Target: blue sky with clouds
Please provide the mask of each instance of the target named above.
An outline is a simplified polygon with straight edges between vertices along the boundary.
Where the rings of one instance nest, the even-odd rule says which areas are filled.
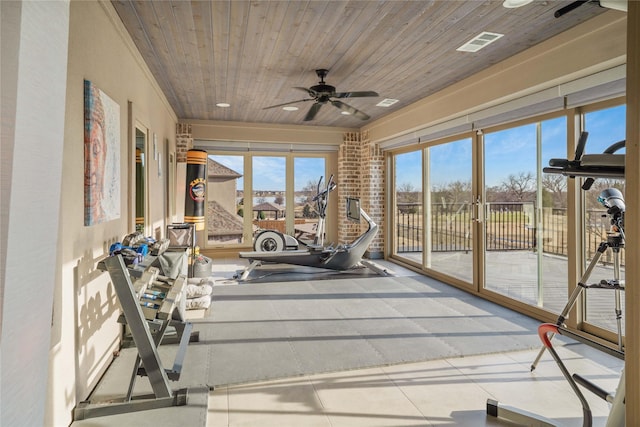
[[[487,186],[499,186],[509,175],[530,172],[535,176],[537,165],[536,139],[537,126],[535,123],[485,134],[485,180]],[[442,186],[455,181],[469,181],[471,177],[471,138],[436,146],[430,148],[430,178],[433,186]],[[625,138],[625,105],[585,114],[586,129],[589,133],[585,153],[601,153],[610,145]],[[541,167],[547,167],[550,158],[567,158],[566,147],[566,117],[560,117],[541,122],[542,149],[541,158]],[[396,155],[396,185],[410,183],[416,189],[421,188],[421,174],[422,160],[420,150]]]
[[[497,186],[511,174],[536,171],[536,123],[495,132],[485,134],[485,154],[486,166],[485,178],[487,186]],[[434,186],[441,186],[456,181],[471,181],[471,168],[472,154],[471,138],[435,146],[430,148],[430,179]],[[610,145],[625,138],[625,118],[626,110],[625,105],[585,114],[585,121],[589,136],[585,153],[600,153]],[[286,158],[279,156],[253,156],[254,190],[285,190]],[[542,167],[547,166],[550,158],[566,158],[565,138],[566,126],[566,119],[562,117],[542,122]],[[396,155],[396,181],[398,185],[409,183],[416,189],[421,188],[422,161],[421,152],[419,150],[408,153]],[[300,190],[311,181],[316,183],[320,177],[325,175],[325,158],[294,157],[295,189]],[[212,158],[239,173],[244,175],[244,158],[240,155],[217,155]],[[243,178],[238,180],[238,189],[243,187]]]
[[[253,172],[254,190],[285,190],[286,157],[278,156],[253,156],[252,160],[253,164]],[[326,162],[324,158],[312,157],[294,157],[294,175],[295,173],[294,185],[295,191],[300,190],[310,182],[317,183],[322,175],[326,181],[327,177],[325,176],[326,166]],[[237,188],[242,190],[244,183],[244,157],[240,155],[212,155],[211,158],[221,164],[243,175],[237,182]]]

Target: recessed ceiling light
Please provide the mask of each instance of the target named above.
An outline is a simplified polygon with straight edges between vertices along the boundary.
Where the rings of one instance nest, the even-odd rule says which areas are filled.
[[[289,111],[297,111],[299,108],[295,106],[286,106],[282,108],[284,109],[282,110]]]
[[[503,7],[508,8],[516,8],[521,7],[528,4],[532,2],[534,0],[504,0],[503,5]]]
[[[456,49],[457,51],[468,52],[476,52],[504,36],[503,34],[495,33],[484,31],[472,39]]]
[[[385,99],[376,104],[376,106],[383,107],[388,107],[400,101],[396,99]]]
[[[221,103],[217,103],[216,106],[223,108],[227,108],[231,106],[229,103],[219,102]]]

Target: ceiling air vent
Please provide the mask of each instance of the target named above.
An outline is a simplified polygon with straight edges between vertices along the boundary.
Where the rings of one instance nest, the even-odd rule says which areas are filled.
[[[476,52],[502,37],[503,37],[503,34],[487,32],[486,31],[481,33],[460,47],[456,49],[457,51],[470,52]]]
[[[388,107],[398,102],[400,100],[394,99],[387,99],[389,98],[385,99],[376,104],[376,106],[383,107]]]

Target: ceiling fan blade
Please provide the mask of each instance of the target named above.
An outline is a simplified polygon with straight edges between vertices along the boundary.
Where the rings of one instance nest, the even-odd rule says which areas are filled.
[[[340,98],[344,98],[365,97],[377,97],[380,95],[379,94],[373,91],[357,91],[355,92],[346,92],[336,93],[333,97]]]
[[[303,99],[275,105],[274,105],[262,108],[264,109],[268,109],[280,107],[296,103],[301,102],[310,101],[314,99],[310,98],[306,98],[308,99]]]
[[[331,104],[336,107],[362,120],[367,120],[371,117],[370,116],[359,110],[347,104],[340,101],[334,100],[330,100]]]
[[[294,89],[297,89],[305,92],[310,96],[314,98],[315,98],[318,96],[317,92],[309,88],[299,87],[294,87]]]
[[[307,113],[307,114],[304,119],[304,121],[310,121],[314,119],[322,105],[321,103],[314,103]]]

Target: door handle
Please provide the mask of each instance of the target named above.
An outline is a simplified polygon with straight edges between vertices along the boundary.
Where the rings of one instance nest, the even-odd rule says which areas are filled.
[[[484,221],[485,214],[484,209],[484,205],[481,200],[478,196],[474,202],[472,202],[473,207],[472,220],[476,222],[481,223]]]

